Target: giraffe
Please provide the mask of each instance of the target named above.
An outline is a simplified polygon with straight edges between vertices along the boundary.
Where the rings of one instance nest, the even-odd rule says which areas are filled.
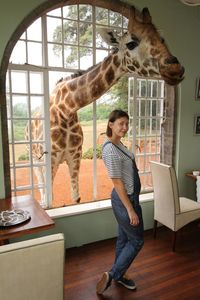
[[[103,39],[110,45],[114,47],[110,54],[101,62],[95,66],[77,75],[60,80],[55,87],[50,97],[50,123],[52,183],[60,163],[66,162],[68,166],[71,180],[71,192],[74,202],[80,202],[78,179],[82,152],[83,134],[77,115],[77,111],[83,107],[95,101],[120,79],[124,74],[129,73],[145,76],[161,77],[167,83],[171,85],[176,85],[183,80],[184,69],[178,61],[170,52],[164,41],[152,23],[151,17],[148,8],[144,8],[140,14],[136,14],[135,8],[131,6],[128,27],[128,31],[119,37],[108,28],[102,29],[100,33]],[[35,139],[40,131],[37,127],[41,127],[40,122],[31,121],[32,135]],[[39,145],[33,149],[33,154],[36,160],[43,155],[44,149]]]

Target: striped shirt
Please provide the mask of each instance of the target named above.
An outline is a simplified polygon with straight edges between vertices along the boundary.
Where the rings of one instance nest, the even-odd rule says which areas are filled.
[[[124,184],[127,194],[132,194],[134,190],[133,168],[133,164],[132,160],[128,157],[129,156],[134,159],[134,155],[122,144],[117,145],[117,147],[115,146],[114,144],[110,143],[105,143],[109,141],[106,141],[103,146],[102,157],[108,172],[110,178],[120,178]],[[117,148],[118,147],[123,151],[122,153],[121,151]],[[127,153],[128,156],[127,156],[123,153],[124,152]]]

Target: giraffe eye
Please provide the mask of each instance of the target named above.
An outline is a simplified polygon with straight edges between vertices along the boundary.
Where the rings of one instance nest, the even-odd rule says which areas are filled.
[[[165,42],[164,38],[161,38],[161,43],[163,44]]]
[[[135,48],[139,45],[139,41],[137,40],[133,40],[135,41],[132,41],[126,44],[126,45],[129,50],[133,50]]]

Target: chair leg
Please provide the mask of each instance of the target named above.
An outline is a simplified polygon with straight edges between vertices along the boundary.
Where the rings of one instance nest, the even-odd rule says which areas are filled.
[[[154,229],[153,233],[154,239],[156,238],[157,226],[157,220],[154,220]]]
[[[173,231],[173,236],[172,247],[172,251],[175,252],[176,241],[177,233],[176,231]]]

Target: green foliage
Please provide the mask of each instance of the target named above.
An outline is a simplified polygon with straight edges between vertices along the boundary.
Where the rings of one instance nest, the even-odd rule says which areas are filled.
[[[18,161],[25,161],[29,160],[29,158],[28,154],[23,154],[18,157]]]
[[[85,152],[84,153],[82,156],[82,159],[93,159],[94,155],[94,153],[93,148],[90,148]],[[102,145],[96,145],[96,157],[100,159],[102,159]]]
[[[111,96],[116,102],[117,103],[116,107],[123,110],[128,111],[128,80],[126,76],[123,76],[118,82],[118,83],[113,86],[112,87],[108,92]]]

